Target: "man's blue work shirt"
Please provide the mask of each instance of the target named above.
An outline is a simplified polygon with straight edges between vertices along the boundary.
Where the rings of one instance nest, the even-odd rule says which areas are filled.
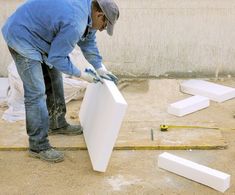
[[[95,41],[96,37],[95,35],[96,31],[91,29],[91,0],[29,0],[16,10],[16,11],[7,21],[3,27],[2,30],[3,35],[8,45],[22,55],[28,58],[44,62],[51,67],[53,66],[60,71],[70,75],[78,76],[82,75],[80,71],[69,59],[69,55],[77,44],[81,49],[88,62],[93,65],[95,69],[100,68],[102,59],[100,55]]]

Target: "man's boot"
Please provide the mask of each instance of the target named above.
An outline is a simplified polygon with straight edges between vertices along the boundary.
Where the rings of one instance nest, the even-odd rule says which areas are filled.
[[[72,125],[68,124],[67,126],[61,128],[55,129],[49,129],[48,131],[48,135],[54,135],[58,134],[69,135],[79,135],[83,134],[83,129],[81,125]]]
[[[49,149],[38,152],[30,150],[29,151],[29,156],[31,157],[38,158],[45,161],[52,162],[56,163],[61,162],[64,160],[64,155],[63,153],[52,148],[49,148]]]

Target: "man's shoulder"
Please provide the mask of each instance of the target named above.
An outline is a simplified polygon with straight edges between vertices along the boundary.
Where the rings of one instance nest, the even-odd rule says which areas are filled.
[[[43,12],[52,12],[57,11],[57,13],[63,12],[67,13],[68,12],[72,12],[79,11],[77,12],[84,11],[89,11],[91,4],[91,0],[29,0],[25,2],[23,7],[32,8],[44,9]]]
[[[83,12],[87,14],[90,12],[91,6],[91,0],[69,0],[71,5],[72,5],[72,9],[74,9],[76,11],[75,14],[81,14]]]

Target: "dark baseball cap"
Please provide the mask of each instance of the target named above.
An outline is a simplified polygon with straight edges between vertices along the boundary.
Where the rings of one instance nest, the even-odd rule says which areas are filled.
[[[115,24],[119,17],[119,9],[116,3],[112,0],[97,0],[98,3],[108,21],[107,24],[107,32],[111,37],[113,34],[114,24]]]

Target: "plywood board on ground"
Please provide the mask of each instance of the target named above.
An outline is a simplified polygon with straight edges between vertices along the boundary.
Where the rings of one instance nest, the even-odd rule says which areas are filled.
[[[189,95],[181,93],[178,88],[182,80],[168,79],[145,80],[121,80],[119,88],[128,103],[128,109],[116,143],[114,149],[197,149],[207,149],[226,148],[227,144],[223,136],[223,132],[218,130],[200,129],[171,129],[167,132],[160,132],[159,125],[165,123],[169,125],[216,126],[220,127],[235,128],[235,121],[233,117],[234,111],[235,98],[219,104],[212,101],[210,107],[180,118],[167,113],[167,105],[172,102],[189,97]],[[0,120],[0,148],[6,150],[10,149],[26,150],[28,146],[28,139],[25,128],[24,122],[8,123],[4,120]],[[52,145],[61,148],[71,150],[86,149],[83,136],[74,136],[70,137],[62,136],[49,136]],[[77,124],[79,120],[78,117],[79,107],[82,101],[71,101],[67,106],[67,120],[73,124]],[[230,86],[235,86],[233,82],[229,80],[226,82],[220,82],[219,84]],[[154,141],[151,140],[151,127],[154,131]],[[6,108],[0,108],[0,117],[3,112]]]
[[[143,150],[174,149],[223,149],[227,147],[227,144],[220,130],[202,129],[172,129],[167,132],[160,132],[159,127],[160,123],[155,121],[133,121],[131,122],[124,122],[121,128],[118,138],[114,147],[115,150],[126,150],[130,149]],[[14,123],[7,123],[5,126],[5,130],[0,130],[0,150],[26,150],[28,147],[28,138],[26,134],[25,127],[22,123],[18,123],[18,127],[16,129]],[[50,141],[53,146],[60,149],[71,150],[86,150],[86,146],[83,135],[79,136],[73,136],[55,135],[53,136],[49,136]],[[154,140],[152,140],[151,135],[151,127],[153,130],[154,136]]]

